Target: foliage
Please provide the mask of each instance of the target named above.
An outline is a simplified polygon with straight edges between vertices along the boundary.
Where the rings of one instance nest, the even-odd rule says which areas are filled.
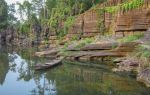
[[[74,35],[71,39],[72,41],[79,40],[79,36],[78,35]]]
[[[26,35],[27,36],[29,35],[27,34],[32,34],[32,30],[33,26],[38,24],[40,23],[40,19],[38,18],[39,14],[38,8],[36,7],[40,7],[37,5],[39,5],[39,1],[42,1],[40,0],[32,0],[32,2],[26,1],[25,1],[22,3],[17,3],[17,4],[19,8],[18,7],[18,12],[20,16],[20,20],[19,22],[18,20],[19,24],[18,23],[19,27],[17,27],[20,33],[22,33]],[[38,13],[38,17],[37,15]]]
[[[99,27],[99,31],[100,31],[103,36],[105,31],[106,30],[105,27],[105,18],[104,20],[105,16],[105,10],[103,9],[99,9],[98,11],[97,9],[98,17],[99,17],[97,25]]]
[[[16,23],[17,19],[14,15],[16,12],[15,8],[15,4],[12,4],[8,6],[8,21],[9,25],[14,25]]]
[[[32,4],[28,1],[24,1],[23,3],[24,11],[27,15],[27,19],[29,20],[32,13],[31,14],[32,10]]]
[[[119,10],[119,6],[110,6],[112,7],[107,7],[105,8],[105,12],[112,13],[114,13]]]
[[[30,24],[28,23],[24,23],[20,24],[20,25],[19,29],[21,33],[27,35],[30,30],[30,28],[29,30]]]
[[[7,26],[8,12],[8,7],[5,1],[6,0],[0,0],[0,30],[6,28]]]
[[[73,25],[75,18],[76,17],[71,16],[69,17],[68,17],[64,23],[64,28],[59,31],[58,37],[61,38],[65,36],[68,32],[69,28]]]
[[[75,18],[76,17],[71,16],[69,17],[68,17],[64,23],[64,28],[65,30],[63,31],[68,31],[68,28],[72,26],[74,22]]]
[[[137,47],[137,54],[135,54],[139,57],[143,57],[150,58],[150,46],[148,45],[139,45],[141,46]],[[147,49],[147,47],[148,47],[148,48]]]
[[[106,7],[105,10],[107,12],[112,13],[116,12],[120,10],[126,11],[131,10],[137,8],[139,8],[142,4],[143,6],[144,0],[136,0],[128,1],[128,0],[124,3],[120,4],[116,6]]]
[[[135,49],[134,56],[140,61],[142,61],[142,64],[140,64],[140,68],[141,70],[147,68],[148,67],[149,69],[150,65],[150,62],[149,64],[150,58],[150,45],[148,44],[141,44],[143,45],[139,45],[136,50]]]

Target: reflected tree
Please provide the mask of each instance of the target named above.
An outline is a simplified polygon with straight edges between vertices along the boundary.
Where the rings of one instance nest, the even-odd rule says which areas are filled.
[[[0,51],[0,83],[2,86],[4,82],[7,74],[9,70],[9,66],[8,61],[9,63],[8,59],[8,55],[5,53],[1,53]]]

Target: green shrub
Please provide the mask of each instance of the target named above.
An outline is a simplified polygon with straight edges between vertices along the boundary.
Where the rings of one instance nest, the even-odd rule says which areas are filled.
[[[105,11],[109,13],[114,13],[119,11],[120,10],[126,11],[138,8],[144,4],[144,0],[135,0],[129,1],[127,0],[127,1],[121,4],[114,6],[107,7],[106,6]]]
[[[69,16],[71,17],[68,17],[64,23],[64,31],[68,31],[69,28],[74,24],[75,18],[74,16]]]
[[[79,39],[78,35],[74,35],[71,39],[71,41],[75,41]]]
[[[138,46],[135,52],[135,58],[136,56],[138,60],[141,61],[140,68],[141,70],[147,68],[148,67],[149,69],[150,65],[150,45],[142,45]]]
[[[138,34],[134,35],[130,35],[118,40],[118,41],[123,42],[131,42],[139,39],[143,37],[145,35],[143,34]]]
[[[137,47],[137,54],[135,54],[139,57],[141,57],[144,58],[142,57],[149,58],[150,58],[150,48],[149,50],[148,45],[139,45],[141,46]],[[150,47],[150,46],[149,45],[149,47]]]
[[[76,47],[77,48],[79,48],[84,47],[84,46],[89,44],[93,42],[95,40],[92,38],[84,38],[86,39],[82,39],[78,44]]]
[[[69,44],[70,43],[65,43],[63,49],[67,49],[67,48]]]

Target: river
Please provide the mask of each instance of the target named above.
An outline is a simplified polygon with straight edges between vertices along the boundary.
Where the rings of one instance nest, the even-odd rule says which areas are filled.
[[[106,69],[108,68],[108,66],[102,63],[100,68],[92,67],[88,66],[76,65],[71,64],[69,61],[64,61],[62,65],[58,66],[55,68],[50,69],[46,71],[35,71],[34,66],[36,65],[34,64],[44,63],[49,61],[49,59],[45,58],[38,58],[33,56],[36,49],[19,49],[13,48],[9,49],[4,47],[0,49],[0,95],[150,95],[150,89],[145,87],[144,85],[136,81],[135,77],[131,76],[133,74],[117,73],[113,73],[110,69]],[[84,64],[93,64],[89,62],[87,63]],[[95,64],[97,63],[92,63]]]

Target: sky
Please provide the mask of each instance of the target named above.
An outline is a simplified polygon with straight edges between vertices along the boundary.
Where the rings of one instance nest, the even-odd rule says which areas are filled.
[[[4,0],[8,3],[7,4],[17,3],[15,2],[21,2],[21,3],[26,0]]]
[[[26,0],[4,0],[6,1],[8,5],[18,2],[22,3],[22,2]],[[19,13],[18,15],[16,12],[15,17],[18,17],[16,18],[20,19]],[[16,11],[18,8],[18,6],[16,6]]]

